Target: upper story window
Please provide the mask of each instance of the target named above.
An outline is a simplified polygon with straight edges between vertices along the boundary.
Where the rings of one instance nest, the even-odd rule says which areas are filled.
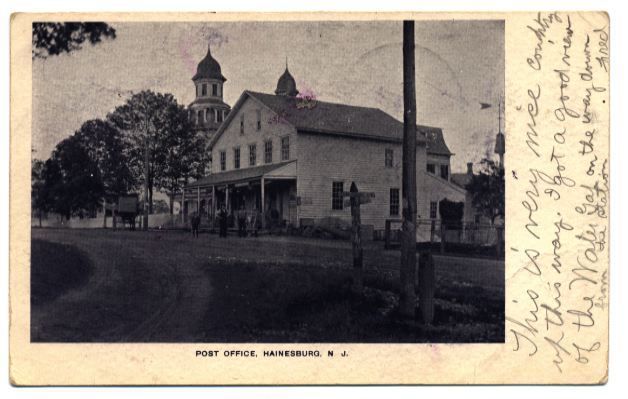
[[[332,210],[342,210],[343,208],[343,204],[344,200],[343,195],[343,182],[332,182]]]
[[[286,136],[281,138],[281,159],[282,161],[286,161],[290,159],[290,136]]]
[[[256,144],[250,144],[249,147],[249,166],[255,166],[256,164]]]
[[[226,169],[226,151],[222,150],[221,152],[220,150],[220,169],[221,171],[225,171]]]
[[[212,84],[212,94],[213,96],[217,96],[219,95],[218,92],[218,84]]]
[[[223,117],[224,115],[223,110],[216,110],[217,114],[216,115],[216,122],[220,123],[221,122],[223,121]]]
[[[385,149],[385,166],[388,167],[393,167],[393,163],[394,159],[393,160],[394,154],[394,153],[392,149]]]
[[[243,135],[244,133],[244,114],[242,114],[240,118],[240,134]]]
[[[234,169],[239,169],[240,167],[240,147],[235,147],[234,150]]]
[[[430,204],[430,217],[431,219],[435,219],[437,218],[437,214],[438,204],[436,201],[431,201]]]
[[[440,168],[440,174],[443,179],[448,180],[449,176],[449,169],[448,165],[441,165]]]
[[[257,110],[256,113],[256,130],[261,130],[261,110]]]
[[[435,174],[435,164],[429,163],[427,165],[427,172],[430,173]]]
[[[264,162],[268,164],[268,163],[272,163],[272,140],[266,140],[264,144]]]
[[[390,197],[389,212],[391,216],[398,216],[399,214],[399,200],[400,198],[399,193],[399,189],[397,188],[390,188]]]
[[[207,84],[205,83],[202,84],[201,94],[202,96],[206,96],[207,94]]]

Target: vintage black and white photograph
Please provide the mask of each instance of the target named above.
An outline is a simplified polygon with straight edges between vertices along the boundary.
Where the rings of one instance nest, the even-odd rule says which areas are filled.
[[[506,225],[504,167],[506,162],[504,20],[448,20],[380,21],[40,22],[32,23],[32,152],[30,294],[30,342],[39,343],[499,343],[505,342],[504,231]]]

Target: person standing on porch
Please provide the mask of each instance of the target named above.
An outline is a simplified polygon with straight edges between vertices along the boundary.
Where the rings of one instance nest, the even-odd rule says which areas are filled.
[[[241,205],[239,210],[236,213],[238,225],[238,236],[241,237],[246,237],[246,224],[247,214],[244,205]]]
[[[224,206],[222,206],[218,214],[219,226],[219,237],[227,237],[227,212]]]
[[[195,212],[192,216],[191,220],[191,224],[192,232],[193,237],[198,238],[199,231],[199,227],[201,219],[199,214]]]

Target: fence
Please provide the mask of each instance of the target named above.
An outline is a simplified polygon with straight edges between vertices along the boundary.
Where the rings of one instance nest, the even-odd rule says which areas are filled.
[[[417,220],[416,235],[417,248],[443,254],[462,254],[488,256],[503,258],[504,252],[503,226],[468,222],[461,222],[453,224],[444,224],[439,220]],[[386,222],[385,241],[385,248],[391,248],[399,243],[399,233],[401,226],[401,220],[390,220]]]

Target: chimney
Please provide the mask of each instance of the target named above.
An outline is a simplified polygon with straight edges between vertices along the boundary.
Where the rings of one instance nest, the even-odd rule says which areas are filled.
[[[468,162],[467,165],[467,174],[469,175],[473,175],[473,164],[472,162]]]

